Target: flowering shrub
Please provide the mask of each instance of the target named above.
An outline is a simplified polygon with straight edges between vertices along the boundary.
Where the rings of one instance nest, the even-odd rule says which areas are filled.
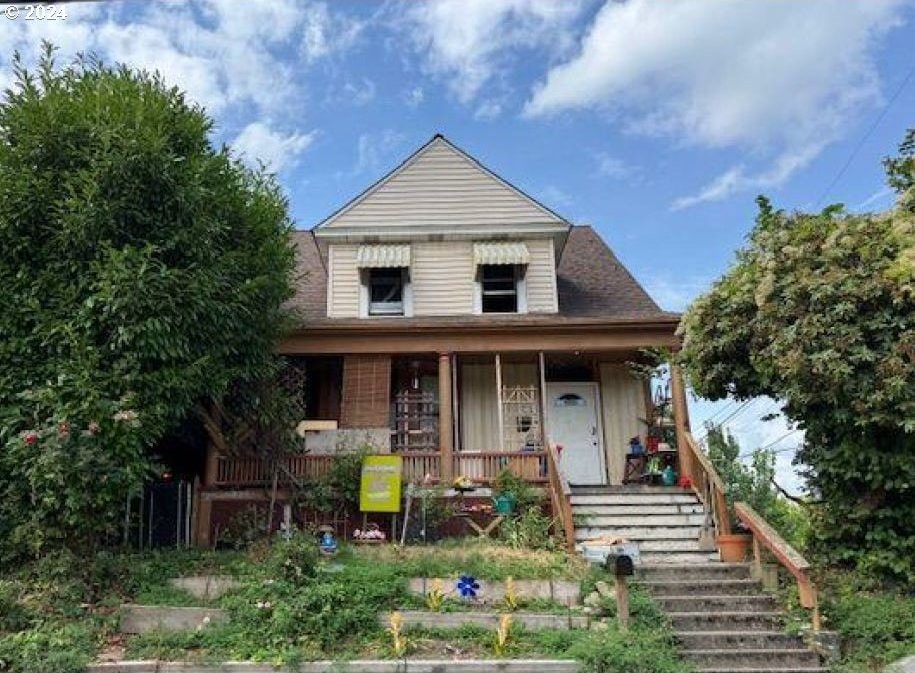
[[[138,413],[130,408],[130,398],[114,401],[97,397],[85,389],[78,391],[69,388],[68,380],[58,380],[58,387],[27,391],[18,397],[20,406],[0,419],[0,470],[9,482],[0,501],[0,540],[6,539],[11,553],[26,551],[35,556],[48,545],[60,543],[76,549],[84,541],[115,533],[126,496],[139,489],[148,470],[138,434],[141,421]]]

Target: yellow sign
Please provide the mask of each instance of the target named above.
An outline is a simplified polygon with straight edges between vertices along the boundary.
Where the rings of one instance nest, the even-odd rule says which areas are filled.
[[[397,455],[371,455],[364,458],[362,468],[360,490],[360,512],[400,512],[401,493],[402,457]]]

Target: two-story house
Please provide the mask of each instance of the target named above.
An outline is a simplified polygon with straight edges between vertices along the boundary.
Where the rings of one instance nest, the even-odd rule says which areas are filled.
[[[621,484],[630,437],[644,436],[651,402],[647,382],[634,376],[629,365],[646,346],[676,348],[678,315],[661,310],[591,227],[574,225],[491,171],[438,134],[385,176],[311,230],[294,233],[300,274],[293,303],[299,323],[279,347],[302,372],[303,424],[308,454],[289,467],[302,477],[320,473],[337,452],[369,444],[376,451],[402,454],[405,481],[448,480],[461,474],[483,484],[507,467],[534,483],[548,481],[547,448],[554,444],[564,477],[572,484]],[[244,489],[262,487],[268,477],[254,458],[221,456],[211,449],[204,481],[208,502],[217,502],[220,489],[241,497]],[[686,424],[682,385],[674,385],[675,402]],[[200,513],[209,519],[210,503]]]

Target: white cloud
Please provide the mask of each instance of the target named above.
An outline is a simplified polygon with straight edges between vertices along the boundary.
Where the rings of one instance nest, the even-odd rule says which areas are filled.
[[[671,210],[680,210],[706,202],[721,201],[736,193],[751,190],[764,190],[781,185],[797,171],[808,165],[820,152],[827,143],[824,139],[797,150],[790,150],[776,158],[770,168],[755,174],[747,174],[743,166],[732,167],[706,185],[697,194],[676,198],[671,206]]]
[[[496,100],[489,99],[480,103],[474,112],[474,119],[488,121],[497,118],[502,112],[502,103]]]
[[[305,133],[294,132],[286,134],[274,129],[262,122],[256,121],[247,125],[236,138],[232,145],[237,154],[252,166],[261,162],[274,172],[280,172],[297,164],[300,156],[312,143],[316,135],[316,131]]]
[[[357,159],[352,174],[357,175],[365,173],[379,173],[385,166],[394,151],[401,146],[405,139],[403,135],[390,129],[377,133],[362,133],[357,140]]]
[[[891,188],[887,186],[883,186],[874,192],[865,199],[851,208],[854,211],[861,212],[872,209],[878,204],[882,204],[885,206],[891,204],[897,193]]]
[[[318,60],[350,49],[356,42],[364,27],[362,22],[340,14],[333,14],[325,3],[311,3],[305,11],[305,19],[300,51],[307,62],[312,63]]]
[[[336,53],[352,45],[356,31],[350,20],[329,11],[325,4],[309,2],[288,3],[271,0],[247,0],[243,7],[235,0],[203,0],[195,4],[171,3],[110,4],[94,3],[68,5],[67,21],[11,21],[0,34],[0,84],[9,84],[8,64],[3,61],[15,48],[22,52],[26,63],[34,63],[41,39],[49,39],[61,48],[61,61],[67,61],[78,51],[98,54],[102,59],[161,73],[166,82],[186,90],[190,98],[223,117],[231,113],[259,114],[274,118],[291,115],[293,109],[300,118],[303,95],[301,65],[288,58],[289,49],[311,43],[306,60],[310,63],[330,53]]]
[[[742,165],[731,168],[694,195],[677,200],[676,208],[729,196],[739,190],[778,185],[807,164],[840,133],[852,115],[879,99],[879,83],[873,53],[878,38],[900,22],[902,0],[807,0],[803,2],[770,2],[766,0],[670,0],[660,3],[649,0],[632,0],[622,3],[607,1],[582,39],[578,55],[550,69],[525,106],[527,117],[543,117],[574,109],[596,108],[624,120],[626,130],[635,133],[673,138],[678,144],[748,149],[760,157],[775,157],[773,167],[749,174]]]
[[[376,87],[373,81],[364,77],[360,83],[347,82],[344,86],[343,91],[346,98],[353,104],[357,106],[364,106],[374,100],[376,92]]]
[[[580,0],[557,3],[550,0],[435,0],[430,2],[402,4],[403,14],[398,18],[409,35],[415,47],[427,57],[425,70],[447,81],[451,89],[462,103],[470,103],[485,84],[505,70],[507,62],[521,49],[546,49],[554,54],[571,45],[573,24],[582,7]]]
[[[406,105],[411,108],[415,108],[422,104],[425,98],[424,88],[417,86],[408,90],[403,93],[403,98]]]
[[[615,179],[621,179],[629,176],[633,174],[634,170],[628,163],[617,157],[612,156],[604,152],[595,153],[596,171],[598,175]]]

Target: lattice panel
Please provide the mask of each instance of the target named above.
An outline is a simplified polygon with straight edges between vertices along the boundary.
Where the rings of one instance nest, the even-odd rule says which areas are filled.
[[[278,378],[278,385],[290,395],[291,403],[294,407],[294,418],[301,420],[307,418],[306,397],[307,371],[305,358],[287,358]]]
[[[502,393],[503,437],[503,448],[507,451],[540,450],[543,446],[543,440],[540,408],[539,391],[536,386],[503,386]]]
[[[439,447],[439,415],[436,394],[425,391],[401,391],[394,396],[393,407],[392,450],[396,452],[413,451],[437,451]]]

